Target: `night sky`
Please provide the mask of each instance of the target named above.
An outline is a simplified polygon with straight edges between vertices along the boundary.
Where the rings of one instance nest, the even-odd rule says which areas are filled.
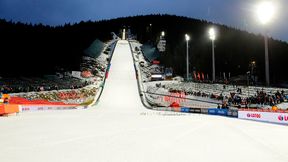
[[[262,0],[0,0],[0,17],[8,20],[25,22],[39,23],[51,25],[60,25],[66,23],[71,23],[89,20],[100,20],[120,17],[153,14],[172,14],[180,16],[185,16],[199,19],[203,19],[217,23],[223,24],[258,34],[263,32],[264,28],[258,21],[254,13],[255,4]],[[273,0],[276,4],[277,10],[277,14],[267,28],[271,36],[274,38],[288,41],[288,29],[287,25],[288,16],[288,12],[287,8],[288,4],[288,0]]]

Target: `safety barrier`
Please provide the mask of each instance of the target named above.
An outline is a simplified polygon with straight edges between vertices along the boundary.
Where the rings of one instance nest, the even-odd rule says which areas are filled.
[[[199,108],[190,108],[189,111],[191,113],[196,113],[200,114],[201,113],[201,109]]]
[[[30,101],[24,98],[18,97],[11,97],[12,101],[11,99],[12,102],[8,104],[0,104],[0,116],[5,115],[7,115],[21,112],[34,111],[53,110],[58,110],[77,109],[78,106],[79,108],[79,104],[66,104],[62,102],[50,102],[46,100],[36,100]]]
[[[244,119],[257,121],[268,122],[272,123],[283,124],[288,125],[288,115],[287,111],[280,111],[262,110],[256,110],[250,109],[252,110],[246,109],[240,109],[238,112],[238,118],[240,119]]]
[[[228,112],[228,110],[226,109],[219,109],[215,108],[212,108],[208,109],[208,114],[213,115],[227,116]]]
[[[201,109],[201,114],[208,114],[208,109]]]
[[[228,109],[227,116],[234,117],[238,118],[238,109]]]
[[[181,110],[181,112],[189,113],[190,112],[190,108],[182,107]]]
[[[189,113],[204,114],[221,116],[232,117],[242,119],[252,120],[256,121],[274,123],[288,125],[288,111],[283,110],[273,111],[269,110],[253,109],[224,109],[212,108],[206,109],[200,108],[180,107],[159,107],[157,108],[153,108],[153,110],[164,111],[171,111],[176,112]]]
[[[211,108],[207,109],[205,108],[201,108],[183,107],[154,107],[153,110],[162,111],[168,111],[179,112],[186,113],[203,114],[211,115],[224,116],[237,118],[238,116],[238,109],[225,109]],[[286,119],[284,116],[284,120]],[[288,120],[288,117],[287,118]]]
[[[77,105],[19,105],[19,110],[20,112],[35,111],[51,110],[61,110],[72,109],[76,109],[76,106],[79,106]]]
[[[19,105],[13,104],[0,104],[0,115],[6,115],[15,113],[19,113]]]

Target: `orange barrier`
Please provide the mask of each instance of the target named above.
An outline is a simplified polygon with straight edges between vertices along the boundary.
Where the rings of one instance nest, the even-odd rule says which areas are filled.
[[[1,104],[0,107],[0,115],[6,115],[14,113],[19,113],[19,105],[13,104]]]

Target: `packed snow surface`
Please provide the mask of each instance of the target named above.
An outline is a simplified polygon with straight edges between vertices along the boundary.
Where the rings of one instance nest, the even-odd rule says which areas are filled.
[[[288,162],[288,130],[287,126],[278,125],[214,116],[195,114],[185,114],[169,112],[161,112],[146,110],[140,101],[131,52],[127,41],[119,41],[117,45],[112,59],[110,72],[100,102],[94,107],[89,109],[48,111],[23,113],[16,116],[0,117],[0,152],[1,162],[122,162],[167,162],[184,161],[234,162],[256,161],[267,162]]]

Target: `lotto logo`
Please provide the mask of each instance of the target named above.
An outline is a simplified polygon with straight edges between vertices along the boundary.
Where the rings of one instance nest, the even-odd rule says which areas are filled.
[[[288,121],[288,116],[284,115],[279,115],[278,118],[279,121]]]
[[[249,112],[247,115],[248,118],[261,118],[261,114],[253,113],[250,114]]]

